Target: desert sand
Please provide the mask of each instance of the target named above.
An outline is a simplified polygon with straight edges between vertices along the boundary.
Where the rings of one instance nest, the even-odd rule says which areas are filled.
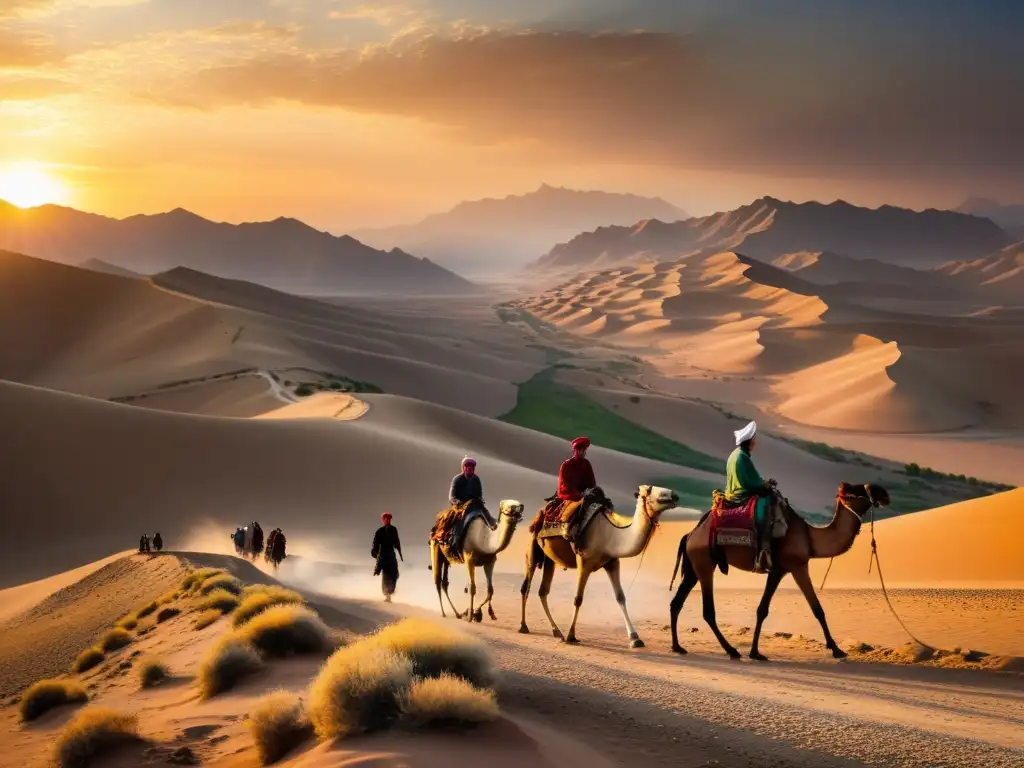
[[[1017,359],[1020,326],[1012,313],[954,316],[937,312],[917,320],[827,292],[844,275],[823,273],[830,260],[810,253],[773,267],[723,252],[670,264],[615,268],[509,304],[510,297],[315,300],[179,269],[146,279],[99,273],[10,254],[0,255],[0,418],[5,435],[0,502],[9,549],[0,564],[0,692],[8,702],[36,678],[66,673],[70,660],[118,617],[168,591],[191,565],[225,567],[246,581],[280,581],[303,591],[332,627],[358,634],[405,615],[440,617],[428,562],[427,533],[465,454],[476,456],[488,503],[517,498],[531,515],[553,491],[568,440],[496,420],[516,406],[524,383],[544,372],[624,421],[699,452],[711,463],[697,468],[594,445],[590,452],[600,483],[627,514],[638,485],[671,480],[701,489],[665,518],[643,556],[622,563],[630,611],[648,648],[631,650],[606,579],[597,573],[585,595],[577,648],[553,640],[534,591],[527,608],[531,635],[519,635],[520,584],[528,537],[523,523],[497,564],[494,622],[464,627],[486,640],[504,670],[500,722],[465,737],[390,735],[307,748],[283,764],[300,766],[492,764],[496,765],[1018,765],[1024,753],[1020,658],[1024,657],[1023,491],[1015,490],[950,505],[935,489],[946,482],[906,476],[905,462],[1012,484],[1024,483],[1013,377],[984,375],[986,365]],[[776,477],[794,506],[824,524],[840,481],[880,482],[938,508],[878,521],[874,533],[893,607],[914,634],[938,650],[921,653],[889,610],[869,563],[870,526],[833,565],[821,597],[833,633],[852,656],[835,663],[824,649],[818,624],[790,579],[782,582],[764,631],[768,665],[728,661],[702,621],[698,589],[680,616],[687,657],[669,653],[667,589],[679,541],[706,507],[706,489],[720,484],[734,429],[750,417],[762,425],[756,461],[763,474]],[[200,704],[191,683],[198,660],[224,627],[200,635],[183,615],[136,641],[132,649],[160,653],[176,672],[170,685],[143,694],[115,664],[85,676],[96,702],[139,713],[157,752],[126,754],[124,766],[166,759],[169,748],[190,747],[209,765],[255,765],[243,717],[266,690],[303,690],[320,662],[290,659],[226,697]],[[764,577],[734,572],[716,580],[719,623],[740,649],[746,649]],[[9,705],[0,744],[0,765],[40,765],[69,711],[21,727]],[[275,576],[230,556],[229,532],[253,521],[287,531],[290,556]],[[382,511],[392,511],[405,548],[396,604],[383,606],[368,550]],[[563,627],[571,613],[575,574],[557,571],[550,600]],[[160,531],[171,554],[131,555],[141,533]],[[452,598],[464,607],[465,569],[453,568]],[[956,374],[933,387],[938,364]],[[818,586],[828,562],[811,568]]]

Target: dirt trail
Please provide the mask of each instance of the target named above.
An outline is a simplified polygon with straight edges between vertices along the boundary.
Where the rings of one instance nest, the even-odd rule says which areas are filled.
[[[474,625],[471,629],[488,639],[505,672],[502,703],[514,716],[542,722],[593,746],[618,763],[634,765],[817,766],[881,765],[890,766],[1020,766],[1024,760],[1024,692],[1019,675],[879,664],[781,661],[763,664],[702,654],[679,657],[652,647],[637,652],[627,649],[618,626],[581,627],[586,644],[575,648],[556,642],[545,632],[524,636],[516,633],[508,616],[495,625]],[[433,615],[428,611],[398,604],[390,606],[323,599],[341,610],[381,623],[402,615]]]

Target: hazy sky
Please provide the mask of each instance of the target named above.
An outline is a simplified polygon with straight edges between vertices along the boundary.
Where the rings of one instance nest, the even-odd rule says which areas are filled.
[[[180,207],[231,221],[292,215],[333,231],[412,220],[465,199],[530,191],[541,183],[661,195],[696,214],[729,208],[765,194],[795,200],[844,198],[865,205],[951,206],[971,193],[1024,202],[1024,3],[1013,0],[401,0],[0,0],[0,167],[17,160],[46,163],[71,186],[75,206],[117,216]]]

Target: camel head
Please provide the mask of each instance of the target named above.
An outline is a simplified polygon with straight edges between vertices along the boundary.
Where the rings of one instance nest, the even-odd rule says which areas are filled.
[[[517,524],[523,517],[524,505],[516,500],[509,499],[500,501],[499,508],[499,515],[511,517],[513,525]]]
[[[882,486],[875,484],[866,484],[862,485],[846,483],[840,484],[839,495],[844,505],[861,518],[874,508],[888,506],[890,502],[889,494]]]
[[[657,519],[664,512],[675,507],[679,500],[678,494],[670,489],[648,485],[642,485],[634,494],[637,499],[638,509],[646,510],[653,519]]]

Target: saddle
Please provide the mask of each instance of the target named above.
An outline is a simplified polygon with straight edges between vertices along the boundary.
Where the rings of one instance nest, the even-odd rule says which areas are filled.
[[[530,525],[529,531],[536,534],[538,539],[554,537],[561,537],[572,543],[576,541],[596,515],[604,509],[613,509],[612,504],[599,489],[590,489],[580,500],[572,501],[551,497]]]
[[[477,518],[482,518],[492,530],[497,527],[483,505],[471,500],[463,503],[452,505],[438,514],[434,525],[431,531],[430,539],[438,544],[446,558],[451,562],[463,562],[462,545],[465,533],[470,523]]]
[[[783,510],[784,499],[777,490],[772,493],[761,529],[757,527],[756,510],[760,497],[752,496],[740,504],[729,503],[722,491],[716,489],[713,493],[713,504],[707,515],[711,517],[709,536],[713,560],[724,574],[728,574],[728,564],[726,556],[722,548],[728,546],[749,547],[756,552],[754,573],[766,572],[770,568],[772,559],[771,540],[785,537],[788,527]],[[764,560],[759,554],[764,551]]]

